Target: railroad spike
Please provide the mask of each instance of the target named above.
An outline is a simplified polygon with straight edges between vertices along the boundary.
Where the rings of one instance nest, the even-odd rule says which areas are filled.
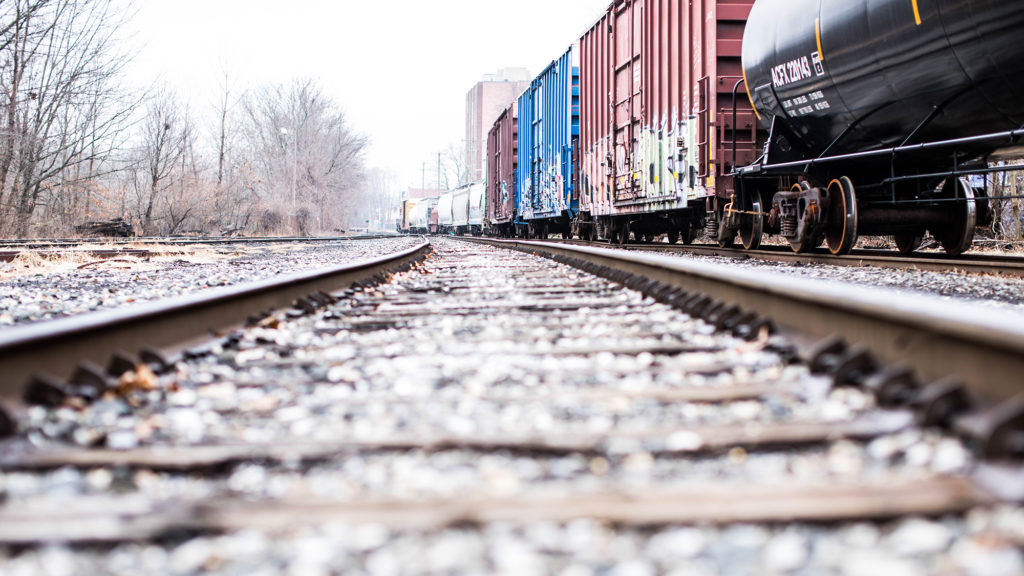
[[[702,294],[698,294],[684,303],[684,310],[692,317],[699,318],[701,315],[713,302],[711,298]]]
[[[732,331],[743,316],[743,310],[737,305],[723,306],[717,310],[713,316],[708,321],[717,327],[719,330]]]
[[[293,307],[307,314],[311,314],[316,312],[318,308],[315,302],[306,297],[300,297],[293,302]]]
[[[867,378],[864,382],[864,387],[874,392],[877,401],[880,406],[887,407],[905,406],[911,403],[920,391],[920,383],[910,367],[903,365],[897,365],[884,368],[879,372]]]
[[[756,312],[750,311],[743,313],[733,320],[729,328],[735,336],[742,338],[748,341],[756,340],[759,335],[762,318]]]
[[[140,350],[139,355],[141,362],[149,366],[155,373],[160,374],[168,372],[173,367],[173,363],[161,352],[153,348],[146,347]]]
[[[858,345],[850,348],[838,358],[838,362],[834,374],[834,385],[838,387],[847,386],[862,387],[869,377],[875,373],[882,367],[876,358],[866,347]]]
[[[319,296],[327,305],[333,304],[338,302],[338,298],[337,298],[331,294],[321,290],[314,293]]]
[[[48,374],[40,373],[33,376],[25,388],[23,395],[23,399],[27,404],[32,405],[48,407],[58,407],[64,402],[67,397],[66,384],[62,381]]]
[[[68,391],[70,395],[79,396],[88,400],[95,400],[102,396],[108,389],[107,379],[103,369],[99,365],[87,360],[79,363],[75,371],[68,382]]]
[[[924,426],[936,426],[946,428],[950,427],[957,416],[969,410],[973,404],[966,390],[964,382],[956,377],[949,377],[933,382],[922,388],[911,404],[917,414],[917,421]]]
[[[834,372],[838,366],[839,356],[846,351],[847,345],[843,339],[836,335],[824,338],[813,345],[808,353],[808,365],[811,373],[818,374],[824,374]]]
[[[107,364],[106,374],[112,377],[117,378],[127,372],[135,370],[140,361],[137,357],[124,351],[119,350],[112,354]]]
[[[980,455],[984,458],[992,460],[1018,458],[1024,455],[1024,394],[1019,394],[984,411],[959,418],[954,423],[954,430],[966,436],[976,444]]]
[[[10,415],[4,406],[0,405],[0,438],[7,438],[13,436],[17,430],[16,420]]]
[[[708,306],[703,309],[699,316],[706,322],[713,325],[719,314],[726,310],[727,305],[719,300],[711,299],[710,298]]]

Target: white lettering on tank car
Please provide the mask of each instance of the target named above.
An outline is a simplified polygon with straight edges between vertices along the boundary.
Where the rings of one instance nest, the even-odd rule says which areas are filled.
[[[783,108],[787,115],[791,117],[798,117],[805,116],[814,112],[828,111],[831,107],[823,91],[816,91],[811,93],[794,97],[781,102]]]
[[[811,59],[805,56],[773,67],[771,71],[774,87],[779,88],[795,83],[813,76],[810,60]]]

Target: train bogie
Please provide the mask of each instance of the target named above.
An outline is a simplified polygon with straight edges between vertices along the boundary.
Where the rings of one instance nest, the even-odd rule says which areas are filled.
[[[559,232],[564,236],[570,235],[579,207],[576,167],[576,154],[579,131],[579,71],[575,47],[571,48],[547,67],[518,99],[518,139],[517,224],[535,237],[545,237],[550,233]]]

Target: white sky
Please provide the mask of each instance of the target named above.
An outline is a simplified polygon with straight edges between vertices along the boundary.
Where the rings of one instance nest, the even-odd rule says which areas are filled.
[[[214,109],[222,70],[227,69],[240,88],[266,82],[285,83],[296,77],[313,77],[330,97],[342,105],[352,125],[372,139],[367,164],[396,170],[402,186],[419,185],[421,164],[436,165],[436,154],[452,144],[462,147],[466,93],[483,75],[508,67],[526,67],[535,75],[560,54],[592,24],[612,0],[520,0],[501,2],[494,0],[294,0],[287,2],[264,0],[137,0],[130,31],[143,46],[132,66],[132,74],[142,82],[160,79],[186,96],[200,115]]]

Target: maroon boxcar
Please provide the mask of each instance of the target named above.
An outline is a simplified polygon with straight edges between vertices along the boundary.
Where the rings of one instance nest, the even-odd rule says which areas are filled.
[[[646,239],[667,232],[670,241],[690,240],[701,226],[707,209],[712,216],[733,197],[733,145],[736,141],[735,164],[741,166],[754,161],[760,133],[742,81],[741,48],[743,29],[754,0],[615,0],[581,39],[581,155],[582,219],[594,222],[599,236],[624,241],[630,232]],[[734,93],[736,104],[734,130]]]
[[[516,200],[515,196],[517,171],[517,145],[518,141],[517,126],[517,103],[513,102],[497,119],[488,134],[487,149],[487,171],[488,221],[493,235],[504,237],[511,237],[514,230]]]

